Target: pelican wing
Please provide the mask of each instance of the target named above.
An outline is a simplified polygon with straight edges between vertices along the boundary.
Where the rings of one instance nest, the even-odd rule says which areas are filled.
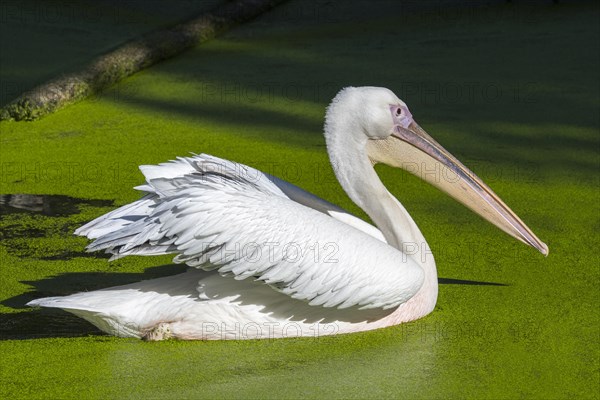
[[[288,182],[282,180],[274,176],[252,169],[257,174],[261,174],[272,183],[287,197],[291,200],[308,207],[326,214],[338,220],[364,232],[378,239],[383,242],[387,242],[379,229],[359,218],[349,213],[343,209],[304,190]]]
[[[174,261],[207,270],[217,270],[220,274],[237,279],[249,278],[261,281],[278,291],[316,306],[345,308],[355,306],[362,308],[392,308],[404,303],[418,291],[423,282],[423,270],[409,257],[378,239],[379,231],[336,207],[290,184],[246,166],[206,155],[199,155],[154,166],[141,167],[148,183],[137,188],[147,193],[142,199],[118,209],[78,229],[76,233],[96,240],[87,248],[91,251],[104,249],[116,258],[134,254],[143,255],[177,253]]]

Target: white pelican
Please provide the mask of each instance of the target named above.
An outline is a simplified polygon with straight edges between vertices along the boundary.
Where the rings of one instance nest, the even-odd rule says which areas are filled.
[[[193,267],[185,273],[102,290],[34,300],[28,305],[60,308],[84,318],[111,335],[158,340],[170,338],[185,339],[241,339],[328,335],[376,329],[418,319],[430,313],[435,307],[438,291],[436,266],[426,241],[408,212],[384,187],[372,166],[379,162],[407,169],[440,188],[510,235],[547,255],[549,249],[485,184],[425,132],[414,120],[406,105],[388,89],[373,87],[348,87],[339,92],[327,109],[324,130],[328,154],[337,178],[349,197],[371,217],[377,228],[333,205],[291,184],[247,166],[203,154],[182,158],[155,166],[141,166],[147,184],[136,188],[146,193],[141,199],[117,209],[79,228],[75,233],[96,240],[87,247],[91,251],[103,249],[117,258],[129,255],[177,254],[173,261]]]

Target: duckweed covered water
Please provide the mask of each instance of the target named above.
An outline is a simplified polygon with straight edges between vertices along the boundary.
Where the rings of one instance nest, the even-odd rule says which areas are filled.
[[[213,42],[128,79],[104,95],[76,105],[34,123],[1,123],[2,193],[69,196],[81,200],[52,215],[44,214],[44,199],[2,215],[0,310],[0,395],[4,398],[299,398],[598,398],[599,366],[598,254],[599,190],[598,6],[575,4],[470,8],[464,13],[403,14],[392,0],[366,10],[362,1],[331,3],[308,9],[305,2],[293,1]],[[170,257],[127,258],[110,263],[99,254],[84,253],[87,240],[70,235],[77,226],[139,196],[132,188],[143,180],[136,165],[158,163],[192,151],[209,153],[267,170],[364,217],[337,185],[328,163],[321,131],[325,106],[339,88],[350,84],[388,86],[409,104],[416,119],[428,132],[486,181],[551,248],[547,258],[511,239],[435,189],[408,174],[386,167],[376,168],[388,187],[404,204],[420,226],[435,255],[442,284],[436,311],[422,320],[387,329],[337,337],[235,342],[176,342],[152,343],[104,336],[89,325],[63,313],[49,314],[23,306],[29,299],[95,289],[181,272],[181,266],[171,266]]]

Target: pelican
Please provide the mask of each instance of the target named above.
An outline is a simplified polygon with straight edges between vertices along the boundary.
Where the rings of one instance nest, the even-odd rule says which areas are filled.
[[[377,162],[408,170],[444,191],[511,236],[547,255],[549,249],[487,185],[440,145],[415,122],[406,104],[388,89],[375,87],[348,87],[341,90],[326,109],[324,132],[328,155],[338,181],[352,201],[367,213],[376,227],[298,187],[250,167],[205,154],[181,157],[166,163],[140,167],[147,183],[136,188],[144,193],[142,198],[97,218],[74,232],[93,240],[87,251],[105,250],[115,259],[130,255],[152,255],[175,254],[174,262],[190,266],[185,273],[101,290],[33,300],[27,305],[59,308],[80,316],[111,335],[156,340],[173,338],[187,340],[254,339],[331,335],[377,329],[415,320],[432,313],[438,297],[437,267],[425,238],[405,208],[383,185],[373,167]]]

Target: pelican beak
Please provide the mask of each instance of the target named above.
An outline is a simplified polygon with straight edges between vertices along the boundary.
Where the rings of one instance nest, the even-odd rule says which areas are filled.
[[[515,238],[535,248],[543,254],[548,255],[549,249],[502,200],[479,178],[431,137],[412,118],[405,128],[401,125],[395,125],[392,135],[388,139],[382,140],[369,140],[367,150],[373,163],[380,162],[407,170],[432,184],[448,194],[494,225]]]

